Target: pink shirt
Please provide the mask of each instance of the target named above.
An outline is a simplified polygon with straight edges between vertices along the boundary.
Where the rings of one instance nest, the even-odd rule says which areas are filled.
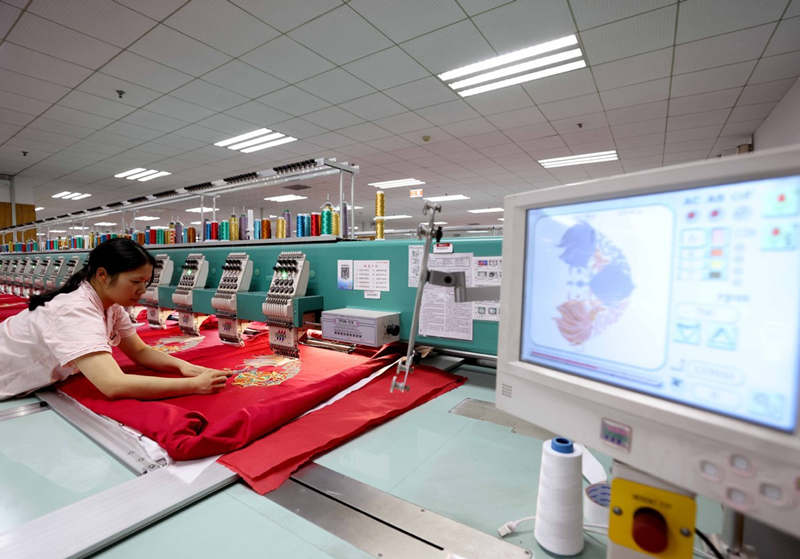
[[[31,391],[64,379],[78,371],[72,364],[73,360],[94,352],[111,352],[111,347],[119,344],[121,339],[136,333],[135,328],[124,308],[116,303],[104,311],[100,298],[88,282],[83,282],[76,291],[56,296],[50,301],[32,311],[25,310],[0,324],[0,400]]]

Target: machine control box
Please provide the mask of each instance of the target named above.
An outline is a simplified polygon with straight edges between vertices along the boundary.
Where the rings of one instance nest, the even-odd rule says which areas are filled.
[[[52,259],[49,257],[40,258],[40,259],[33,275],[32,291],[35,295],[41,293],[45,288],[45,282],[50,272],[52,265]]]
[[[56,288],[62,287],[72,275],[76,273],[81,260],[79,257],[72,257],[67,261],[65,273],[58,279],[57,283]]]
[[[155,255],[156,262],[153,271],[152,280],[141,299],[144,304],[157,307],[159,305],[158,294],[158,287],[164,285],[169,285],[173,270],[173,263],[169,256],[165,254],[159,254]]]
[[[48,273],[45,279],[45,290],[49,291],[56,289],[57,285],[58,278],[64,264],[64,258],[59,256],[54,258],[52,264]]]
[[[172,296],[172,301],[179,309],[192,310],[192,290],[198,288],[205,288],[208,275],[208,262],[203,254],[197,253],[190,253],[186,258],[183,264],[181,274],[176,288]]]
[[[253,271],[253,264],[247,253],[229,253],[222,267],[222,274],[216,291],[211,300],[212,307],[225,315],[236,316],[237,312],[236,293],[249,290]]]
[[[352,308],[343,308],[323,311],[321,321],[323,338],[375,347],[399,340],[400,326],[400,313]]]
[[[309,264],[304,253],[299,252],[283,252],[279,254],[276,264],[273,268],[274,272],[262,310],[269,325],[270,347],[276,353],[296,357],[300,354],[297,346],[298,332],[293,323],[294,305],[294,298],[305,296],[309,275]]]

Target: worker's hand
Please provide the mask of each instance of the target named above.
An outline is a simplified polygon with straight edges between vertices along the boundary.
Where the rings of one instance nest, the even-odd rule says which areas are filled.
[[[195,385],[195,392],[201,394],[211,394],[223,389],[230,374],[229,372],[205,368],[201,368],[204,370],[193,378]]]

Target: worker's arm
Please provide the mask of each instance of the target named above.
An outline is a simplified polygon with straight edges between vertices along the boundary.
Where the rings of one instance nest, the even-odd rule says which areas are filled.
[[[208,369],[199,375],[186,378],[166,378],[124,373],[109,352],[95,352],[75,359],[74,363],[83,374],[109,399],[129,398],[144,399],[156,399],[195,393],[207,394],[223,389],[228,375],[224,372]]]
[[[136,363],[153,370],[164,372],[178,373],[184,376],[197,376],[209,371],[214,370],[208,368],[192,364],[188,362],[152,348],[142,341],[138,334],[135,333],[122,339],[118,347],[130,358]]]

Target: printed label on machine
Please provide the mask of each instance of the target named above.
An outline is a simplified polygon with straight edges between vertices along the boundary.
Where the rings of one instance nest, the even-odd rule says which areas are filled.
[[[353,260],[337,260],[337,285],[338,289],[352,290],[354,281],[353,276]]]
[[[454,339],[473,340],[473,303],[469,302],[461,303],[455,303],[453,288],[426,284],[423,294],[419,320],[419,335],[424,336],[444,337]],[[427,269],[452,272],[464,272],[467,279],[467,287],[471,287],[472,277],[472,253],[457,253],[453,254],[430,254]]]
[[[481,256],[472,258],[472,286],[476,287],[489,286],[500,286],[502,278],[502,256]],[[477,301],[473,303],[473,320],[479,320],[495,322],[499,322],[500,305],[498,301]]]
[[[354,263],[354,277],[353,288],[356,290],[372,291],[376,290],[381,291],[389,291],[390,279],[390,264],[388,260],[356,260]]]

